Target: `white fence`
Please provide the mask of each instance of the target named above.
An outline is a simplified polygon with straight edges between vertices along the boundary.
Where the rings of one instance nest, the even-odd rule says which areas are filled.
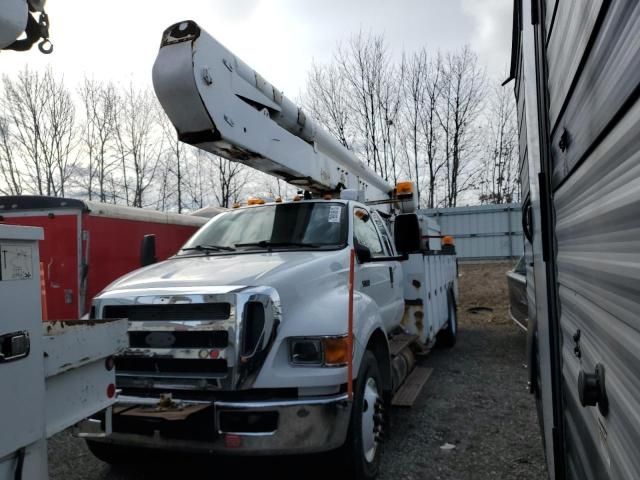
[[[456,249],[458,256],[461,260],[484,260],[517,258],[523,254],[523,241],[521,221],[521,204],[503,204],[501,205],[486,205],[467,207],[424,209],[421,212],[435,219],[439,224],[443,235],[452,235],[455,239]]]

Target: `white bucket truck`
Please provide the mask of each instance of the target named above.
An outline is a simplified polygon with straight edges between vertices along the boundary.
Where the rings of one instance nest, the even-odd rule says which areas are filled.
[[[251,199],[247,205],[218,215],[198,231],[174,257],[130,273],[110,285],[94,299],[92,311],[95,319],[129,318],[129,349],[116,359],[117,385],[122,392],[114,411],[112,435],[89,438],[89,447],[99,458],[111,462],[125,461],[144,448],[250,455],[277,455],[338,450],[356,478],[374,478],[378,471],[380,446],[391,402],[409,403],[416,384],[426,381],[426,369],[414,368],[416,353],[427,352],[436,341],[451,347],[456,339],[457,273],[452,239],[440,236],[436,225],[416,214],[413,184],[407,181],[392,187],[353,156],[276,89],[192,21],[172,25],[164,34],[153,72],[154,87],[161,104],[184,142],[271,174],[301,188],[304,194],[288,201]],[[413,375],[411,392],[401,390],[407,375]]]

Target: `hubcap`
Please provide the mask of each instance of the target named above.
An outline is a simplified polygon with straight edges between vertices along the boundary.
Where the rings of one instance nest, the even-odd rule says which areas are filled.
[[[381,408],[381,403],[376,382],[374,378],[368,378],[364,390],[364,394],[362,414],[362,430],[363,452],[367,462],[372,462],[376,454],[382,429],[382,415],[378,413]]]

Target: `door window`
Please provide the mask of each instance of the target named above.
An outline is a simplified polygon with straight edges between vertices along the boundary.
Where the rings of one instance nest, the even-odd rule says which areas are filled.
[[[389,236],[387,226],[385,222],[377,211],[372,211],[372,217],[374,222],[382,239],[384,246],[386,250],[386,256],[392,256],[396,254],[393,248],[393,244]]]
[[[354,235],[359,244],[368,247],[372,256],[384,256],[383,246],[371,216],[367,211],[361,208],[354,208]]]

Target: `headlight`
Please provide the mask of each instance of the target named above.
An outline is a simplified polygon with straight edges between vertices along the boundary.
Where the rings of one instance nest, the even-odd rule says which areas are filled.
[[[290,339],[290,355],[291,363],[298,365],[322,365],[324,357],[323,347],[320,339],[310,339],[305,338],[301,339]]]
[[[341,337],[322,337],[300,338],[293,338],[289,340],[290,361],[293,365],[302,366],[321,366],[334,367],[346,365],[348,358],[348,351],[347,336]]]

